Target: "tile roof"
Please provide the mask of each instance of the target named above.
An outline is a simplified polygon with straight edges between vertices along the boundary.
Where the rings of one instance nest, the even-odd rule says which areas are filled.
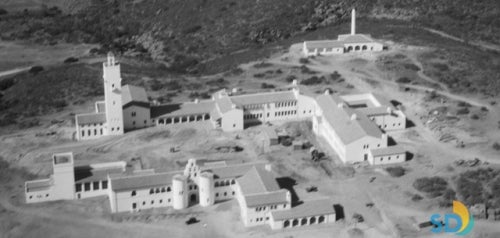
[[[329,199],[322,199],[316,200],[306,201],[303,203],[288,210],[276,211],[271,212],[271,217],[272,215],[274,220],[284,220],[289,219],[302,218],[312,216],[326,215],[335,214],[334,203]]]
[[[371,136],[377,138],[382,138],[382,133],[378,126],[361,113],[355,113],[355,111],[345,106],[339,107],[338,104],[345,103],[340,98],[333,95],[326,95],[324,94],[317,97],[317,104],[322,110],[325,121],[322,123],[329,123],[342,142],[346,145],[366,136]],[[351,120],[352,114],[356,114],[356,118],[357,119]]]
[[[381,156],[390,155],[401,154],[406,153],[406,151],[402,146],[396,145],[394,146],[390,146],[383,148],[381,148],[371,149],[370,152],[374,157]]]
[[[169,104],[154,106],[151,107],[151,118],[165,117],[172,116],[183,116],[201,114],[210,113],[214,109],[215,105],[214,101],[210,100],[204,100],[197,103],[193,102],[187,102],[179,104]]]
[[[358,108],[354,110],[361,112],[367,116],[373,116],[384,115],[388,115],[390,114],[388,111],[387,107],[370,107],[366,108]]]
[[[326,48],[344,48],[344,43],[336,40],[320,40],[316,41],[306,41],[304,42],[307,49]]]
[[[181,174],[181,171],[176,171],[172,172],[152,173],[141,174],[137,174],[122,176],[111,177],[111,187],[113,191],[127,191],[137,189],[141,189],[154,187],[159,186],[164,186],[168,185],[172,183],[172,179],[174,175]]]
[[[120,166],[111,166],[107,168],[92,168],[91,166],[87,165],[85,166],[77,166],[74,168],[75,178],[75,182],[79,183],[90,182],[94,181],[107,180],[108,175],[111,174],[119,174],[125,172],[125,168]]]
[[[222,166],[220,167],[204,166],[200,168],[204,171],[209,171],[213,173],[216,179],[217,178],[221,178],[219,179],[228,178],[235,178],[240,177],[244,175],[254,167],[264,167],[266,163],[252,163],[250,164],[242,164],[236,165]]]
[[[105,113],[89,113],[85,114],[80,114],[76,115],[76,124],[81,125],[99,123],[105,123],[106,121],[106,117]]]
[[[278,92],[268,92],[264,93],[250,94],[234,96],[230,97],[231,101],[236,104],[241,106],[244,105],[262,104],[278,102],[284,102],[293,101],[297,100],[293,91],[282,91]]]
[[[137,102],[145,102],[149,104],[149,100],[148,99],[147,94],[144,88],[131,85],[126,85],[122,87],[122,105],[125,105],[129,103],[134,101]]]
[[[237,181],[240,186],[243,196],[273,192],[279,190],[280,188],[273,173],[269,171],[262,167],[253,167],[244,175],[240,178],[237,179]]]
[[[52,178],[48,178],[50,179],[44,179],[29,181],[26,182],[25,185],[27,192],[33,192],[47,190],[52,186],[53,182]]]
[[[264,193],[262,194],[256,194],[244,196],[245,201],[247,207],[254,207],[267,205],[276,204],[283,204],[288,202],[287,200],[287,196],[288,190],[284,189],[282,189],[277,191]]]
[[[363,43],[367,43],[374,42],[374,41],[371,37],[371,36],[363,34],[357,34],[353,35],[349,34],[345,34],[343,35],[339,35],[338,37],[338,41],[342,42],[344,44],[348,44],[353,43],[351,44]]]

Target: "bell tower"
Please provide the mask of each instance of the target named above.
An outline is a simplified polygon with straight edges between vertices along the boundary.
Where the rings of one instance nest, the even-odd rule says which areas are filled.
[[[355,35],[356,33],[355,34],[356,22],[356,18],[355,9],[352,9],[351,16],[351,35]]]
[[[123,112],[122,106],[121,81],[120,65],[115,59],[113,53],[109,52],[107,57],[107,61],[103,63],[103,74],[104,84],[105,102],[106,122],[107,126],[106,130],[108,135],[120,135],[124,133]]]

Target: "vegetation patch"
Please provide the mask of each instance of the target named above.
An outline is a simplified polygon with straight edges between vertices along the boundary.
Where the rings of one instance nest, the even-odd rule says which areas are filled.
[[[393,177],[400,177],[404,175],[405,175],[406,171],[405,168],[404,168],[400,166],[396,166],[394,167],[390,167],[386,168],[386,171]]]
[[[484,203],[488,206],[492,207],[500,207],[500,170],[491,168],[481,168],[474,170],[470,170],[460,174],[456,182],[457,192],[461,201],[468,205],[472,205],[480,203]]]
[[[416,179],[413,184],[413,187],[419,191],[422,192],[426,193],[430,198],[434,198],[443,195],[445,190],[447,189],[448,185],[447,181],[443,178],[441,177],[435,176],[433,177],[425,177]]]

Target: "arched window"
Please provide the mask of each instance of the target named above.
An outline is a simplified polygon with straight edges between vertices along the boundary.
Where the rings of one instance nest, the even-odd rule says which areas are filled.
[[[166,192],[165,187],[162,187],[161,189],[161,193],[165,193]]]
[[[301,226],[308,224],[307,223],[307,218],[303,218],[301,221]]]
[[[231,180],[231,184],[234,185],[235,184],[235,180],[233,180],[235,179]]]
[[[214,184],[214,187],[218,187],[219,185],[218,181],[217,180]]]
[[[151,187],[149,194],[153,194],[154,193],[154,189],[152,188]]]
[[[156,188],[155,193],[160,193],[160,189],[158,188]]]
[[[131,193],[131,196],[136,196],[136,191],[134,189]]]
[[[363,45],[362,48],[363,51],[368,49],[366,45]]]
[[[169,192],[171,191],[171,188],[169,187],[168,186],[166,191]]]
[[[318,220],[318,223],[323,223],[325,221],[325,217],[324,216],[320,216]]]
[[[230,185],[230,181],[228,180],[226,180],[225,183],[226,186],[229,186]]]
[[[290,226],[290,221],[288,220],[287,219],[284,223],[284,227],[286,228]]]

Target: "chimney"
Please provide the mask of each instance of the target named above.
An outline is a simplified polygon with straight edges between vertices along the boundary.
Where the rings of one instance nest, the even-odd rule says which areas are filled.
[[[324,94],[326,95],[330,95],[330,89],[325,89]]]
[[[389,114],[393,114],[392,108],[391,107],[387,107],[387,113]]]
[[[194,101],[195,104],[198,104],[199,103],[199,99],[197,97]]]
[[[345,104],[344,106],[344,102],[340,102],[340,104],[339,102],[337,106],[339,107],[337,108],[344,108]]]
[[[351,121],[357,120],[357,114],[355,113],[354,112],[351,116]]]
[[[355,35],[356,34],[355,32],[356,18],[355,14],[355,10],[353,7],[351,15],[351,35]]]
[[[272,170],[272,165],[270,164],[266,164],[265,166],[265,170],[269,171],[270,173]]]
[[[292,82],[293,87],[294,86],[297,86],[297,81],[295,78]]]

